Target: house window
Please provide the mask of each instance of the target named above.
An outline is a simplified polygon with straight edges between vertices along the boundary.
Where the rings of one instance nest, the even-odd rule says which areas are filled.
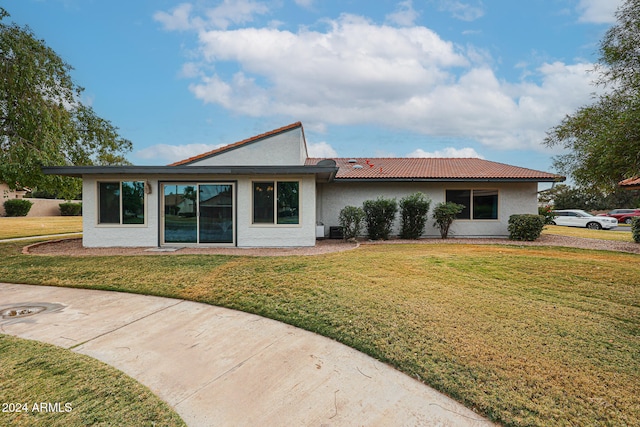
[[[269,181],[265,182],[253,182],[253,224],[299,224],[299,181]]]
[[[101,224],[145,224],[145,212],[144,181],[123,181],[121,182],[100,182],[98,186],[99,192],[98,198],[99,202],[99,207],[98,222]]]
[[[492,220],[498,219],[498,190],[481,190],[476,189],[472,190],[446,190],[446,201],[460,204],[466,206],[461,213],[456,216],[457,219]]]

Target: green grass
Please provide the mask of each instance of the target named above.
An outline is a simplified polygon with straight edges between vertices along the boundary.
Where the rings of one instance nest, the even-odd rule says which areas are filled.
[[[640,426],[640,259],[637,255],[573,249],[487,245],[373,245],[346,252],[310,257],[242,257],[199,255],[84,257],[22,256],[19,243],[0,244],[0,281],[115,290],[181,298],[234,308],[280,320],[330,337],[369,354],[446,393],[461,402],[500,423],[517,426]]]
[[[563,226],[547,225],[543,231],[543,234],[559,235],[563,236],[587,238],[605,240],[629,242],[633,242],[632,233],[628,231],[604,230],[592,230],[585,228],[569,227]]]
[[[2,380],[0,390],[0,426],[82,426],[86,425],[113,426],[181,426],[185,425],[176,413],[149,390],[121,372],[95,359],[50,345],[0,334],[0,376]]]
[[[78,232],[82,232],[82,217],[68,216],[59,216],[54,217],[0,217],[0,239],[27,237]]]

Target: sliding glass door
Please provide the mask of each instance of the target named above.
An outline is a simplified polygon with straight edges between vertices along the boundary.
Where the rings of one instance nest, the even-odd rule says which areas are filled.
[[[204,183],[200,184],[182,183],[164,183],[163,188],[163,219],[162,223],[163,243],[170,244],[182,243],[193,244],[235,244],[234,183]]]

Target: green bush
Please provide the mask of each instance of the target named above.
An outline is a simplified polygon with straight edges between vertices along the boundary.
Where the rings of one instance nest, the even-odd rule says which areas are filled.
[[[640,217],[634,217],[632,220],[631,225],[632,235],[634,242],[639,243],[640,243]]]
[[[30,210],[33,203],[30,201],[23,199],[10,199],[4,202],[4,207],[7,217],[13,217],[26,216]]]
[[[363,220],[365,219],[365,214],[362,208],[353,206],[345,206],[340,212],[339,217],[339,221],[343,231],[343,238],[346,240],[357,238],[361,233]]]
[[[418,239],[423,233],[428,216],[431,200],[422,193],[418,192],[401,199],[400,204],[401,228],[400,237],[404,239]]]
[[[555,215],[554,215],[552,207],[548,205],[546,206],[542,206],[538,207],[538,214],[543,216],[545,225],[550,225],[553,223]]]
[[[393,223],[397,210],[397,203],[395,199],[385,199],[381,197],[375,200],[368,200],[363,203],[363,210],[365,215],[368,237],[372,240],[387,240],[389,237]]]
[[[544,227],[545,223],[545,218],[543,215],[525,214],[516,214],[510,216],[508,223],[509,239],[523,241],[534,241],[539,238]]]
[[[59,204],[59,208],[62,216],[82,216],[82,204],[80,203],[65,202]]]
[[[445,203],[440,203],[434,208],[433,217],[435,220],[434,226],[439,228],[442,240],[448,238],[450,227],[455,219],[456,215],[460,213],[466,206],[452,202],[447,202]]]

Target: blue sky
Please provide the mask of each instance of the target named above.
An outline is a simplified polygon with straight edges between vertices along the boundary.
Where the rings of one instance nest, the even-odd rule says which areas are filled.
[[[599,40],[614,20],[614,12],[622,0],[341,0],[196,0],[189,2],[162,0],[7,0],[4,5],[14,22],[27,25],[74,68],[73,79],[85,89],[81,100],[92,105],[98,115],[111,121],[135,146],[128,159],[138,165],[163,165],[299,121],[304,125],[310,155],[318,157],[402,157],[409,156],[476,157],[552,172],[552,157],[561,151],[542,146],[546,131],[581,106],[589,103],[596,88],[591,84]]]

